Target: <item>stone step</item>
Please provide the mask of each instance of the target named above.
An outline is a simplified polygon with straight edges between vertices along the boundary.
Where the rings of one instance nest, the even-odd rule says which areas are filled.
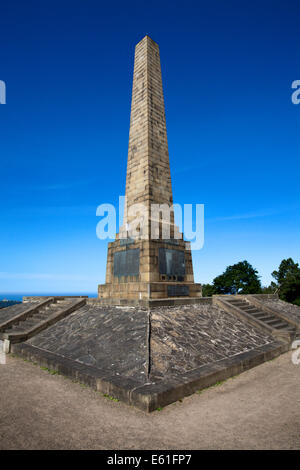
[[[15,325],[15,329],[22,331],[28,331],[39,324],[45,322],[53,313],[57,313],[65,307],[67,305],[61,305],[61,303],[58,307],[58,305],[53,305],[54,308],[50,308],[50,306],[45,308],[45,307],[33,315],[27,318]]]
[[[48,316],[49,314],[49,312],[56,310],[54,309],[50,309],[45,308],[38,310],[35,315],[39,315]]]
[[[256,310],[255,312],[251,312],[251,315],[254,317],[259,319],[259,317],[267,316],[266,315],[266,313],[260,310]]]
[[[248,305],[246,303],[236,302],[228,302],[234,306],[242,309],[246,306]]]
[[[17,332],[18,331],[26,331],[26,328],[20,324],[16,324],[16,325],[11,326],[13,327],[8,328],[9,331]]]
[[[221,296],[216,298],[216,304],[223,308],[224,305],[224,310],[242,317],[244,316],[245,320],[250,323],[267,330],[273,334],[277,338],[281,338],[285,341],[289,341],[292,339],[300,337],[300,332],[296,332],[296,327],[289,323],[288,319],[282,318],[279,312],[273,311],[270,309],[265,309],[264,306],[258,307],[249,301],[244,301],[241,299],[232,299]],[[239,309],[240,313],[233,308],[231,310],[230,305]]]
[[[270,320],[274,318],[274,317],[268,314],[264,313],[263,313],[259,315],[254,316],[256,317],[255,318],[263,322],[267,322],[265,321]]]
[[[35,315],[35,319],[37,319],[39,321],[44,321],[48,316],[49,315],[44,315],[40,313],[39,313]]]
[[[290,325],[285,325],[287,326],[282,327],[282,329],[290,333],[295,333],[296,329],[296,328]]]
[[[1,338],[10,340],[12,343],[25,341],[29,338],[65,317],[84,305],[87,299],[81,298],[75,300],[57,304],[53,303],[49,305],[43,305],[38,309],[33,310],[35,311],[30,311],[28,316],[24,316],[18,319],[13,323],[8,323],[7,326],[3,326],[1,333]]]
[[[25,320],[20,320],[21,323],[28,322],[30,322],[36,317],[32,315],[29,317],[23,319]]]
[[[287,323],[283,321],[282,320],[277,318],[274,318],[265,322],[270,326],[275,327],[273,328],[279,329],[283,328],[288,325],[287,324]]]
[[[19,328],[19,326],[26,331],[28,331],[32,329],[32,328],[36,326],[41,322],[35,321],[32,321],[28,322],[22,322],[22,324],[18,325]]]
[[[39,311],[34,315],[27,320],[26,321],[26,325],[33,325],[33,326],[39,323],[46,321],[49,317],[55,313],[57,313],[61,310],[65,310],[63,309],[67,307],[62,305],[58,306],[57,305],[53,308],[48,308],[44,309],[41,311]]]
[[[253,313],[257,313],[262,312],[255,307],[243,307],[243,309],[245,312],[253,314]]]

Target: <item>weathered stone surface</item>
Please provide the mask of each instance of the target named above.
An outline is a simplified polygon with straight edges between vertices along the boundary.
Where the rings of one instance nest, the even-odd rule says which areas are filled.
[[[204,365],[213,363],[232,356],[255,349],[275,341],[273,337],[239,320],[234,316],[212,305],[188,305],[177,307],[162,307],[152,310],[151,317],[151,379],[155,380],[167,377],[174,377]]]
[[[234,316],[211,304],[204,304],[168,307],[157,307],[151,311],[134,307],[106,307],[91,303],[80,308],[69,316],[26,342],[12,345],[12,352],[88,385],[102,393],[107,394],[147,411],[154,411],[157,407],[166,405],[181,398],[271,359],[288,350],[289,342],[277,341],[267,333],[239,320]]]
[[[136,308],[104,307],[86,305],[48,329],[31,339],[26,343],[42,349],[99,369],[109,371],[109,373],[136,379],[143,383],[149,381],[165,380],[166,378],[177,377],[192,370],[260,347],[275,341],[272,337],[240,321],[235,317],[211,305],[194,305],[174,307],[160,307],[152,310],[149,330],[149,318],[146,310]],[[150,377],[147,376],[150,364]]]
[[[147,344],[148,314],[146,310],[114,307],[108,308],[86,305],[51,327],[32,338],[28,343],[34,346],[79,362],[83,364],[101,369],[109,370],[111,374],[118,374],[128,377],[133,377],[143,382],[147,371],[147,359],[148,355]]]

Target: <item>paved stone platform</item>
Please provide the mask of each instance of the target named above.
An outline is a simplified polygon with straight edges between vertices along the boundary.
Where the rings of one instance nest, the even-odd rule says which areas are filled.
[[[250,351],[273,342],[274,338],[253,327],[249,326],[232,315],[213,305],[187,305],[178,307],[162,307],[151,311],[151,379],[155,380],[167,377],[174,377],[200,367],[217,362],[224,359],[228,359],[236,355]]]
[[[52,369],[86,384],[101,392],[112,396],[146,411],[152,411],[234,375],[275,357],[288,350],[288,343],[275,340],[272,336],[239,320],[235,316],[212,305],[190,305],[174,307],[160,307],[150,310],[134,307],[107,307],[87,304],[49,328],[24,343],[12,345],[12,352],[20,355],[47,368]]]
[[[83,364],[107,371],[112,374],[133,378],[144,384],[147,373],[147,345],[148,311],[140,309],[119,307],[101,307],[85,305],[66,318],[29,340],[27,344]]]

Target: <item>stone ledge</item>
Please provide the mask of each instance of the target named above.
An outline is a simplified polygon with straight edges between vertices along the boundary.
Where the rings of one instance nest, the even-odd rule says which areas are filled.
[[[40,302],[44,300],[48,299],[51,297],[54,301],[58,300],[75,299],[81,299],[79,298],[87,299],[88,297],[87,295],[83,295],[75,296],[71,295],[69,296],[23,296],[22,301],[23,303],[32,302]]]
[[[71,360],[57,354],[49,352],[28,344],[18,344],[12,345],[12,352],[45,367],[55,370],[64,375],[85,384],[102,393],[110,395],[128,404],[136,407],[146,412],[154,411],[159,407],[165,406],[193,393],[211,386],[267,361],[272,359],[289,350],[289,343],[275,341],[259,348],[233,356],[198,368],[187,372],[175,378],[168,378],[166,381],[162,380],[156,383],[143,384],[129,377],[114,375],[108,370],[103,370]]]
[[[168,405],[182,398],[216,384],[251,368],[261,364],[278,356],[283,353],[288,351],[289,347],[287,343],[274,342],[273,343],[251,351],[236,355],[231,358],[222,360],[221,361],[206,365],[188,372],[180,377],[173,378],[166,381],[162,381],[156,384],[145,385],[132,392],[131,397],[131,404],[148,412],[154,411],[159,407]]]
[[[128,306],[149,308],[163,306],[189,305],[190,304],[207,304],[211,305],[213,302],[212,297],[165,297],[167,298],[153,299],[131,299],[109,298],[105,298],[101,299],[97,298],[89,298],[86,303],[95,305],[104,306]]]

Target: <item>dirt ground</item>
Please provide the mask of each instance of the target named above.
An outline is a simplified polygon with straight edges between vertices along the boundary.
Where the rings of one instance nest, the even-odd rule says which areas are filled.
[[[119,402],[114,402],[94,391],[59,375],[53,375],[37,366],[15,357],[8,356],[6,365],[0,365],[0,449],[300,449],[300,365],[294,365],[291,361],[291,351],[274,360],[257,367],[221,384],[186,398],[163,409],[147,415],[143,412]]]

